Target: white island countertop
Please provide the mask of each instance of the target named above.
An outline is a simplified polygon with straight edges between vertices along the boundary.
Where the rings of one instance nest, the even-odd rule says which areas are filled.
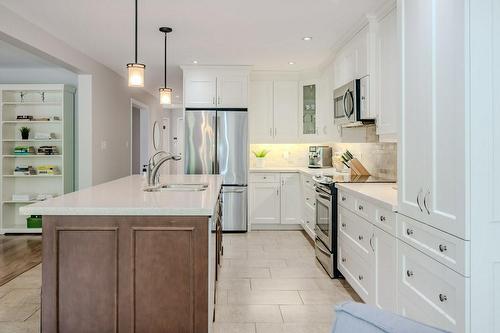
[[[203,183],[209,185],[205,191],[179,191],[147,192],[143,190],[146,186],[146,178],[140,175],[133,175],[91,187],[44,201],[25,206],[20,208],[20,213],[24,215],[87,215],[156,216],[212,216],[217,202],[222,183],[222,177],[217,175],[171,175],[161,176],[160,184],[198,184]]]
[[[351,192],[355,195],[360,196],[368,201],[371,201],[389,210],[396,212],[397,210],[397,197],[398,193],[396,188],[397,184],[395,183],[337,183],[335,186],[339,189],[347,192]]]

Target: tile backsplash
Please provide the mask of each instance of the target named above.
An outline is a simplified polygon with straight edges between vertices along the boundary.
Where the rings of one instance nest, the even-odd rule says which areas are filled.
[[[328,145],[332,147],[334,154],[337,152],[343,153],[347,149],[363,164],[372,175],[380,177],[397,179],[397,145],[394,143],[329,143]],[[250,144],[250,151],[257,151],[263,149],[269,150],[265,163],[265,167],[304,167],[308,165],[308,149],[312,144]],[[250,167],[255,167],[255,157],[251,152]]]

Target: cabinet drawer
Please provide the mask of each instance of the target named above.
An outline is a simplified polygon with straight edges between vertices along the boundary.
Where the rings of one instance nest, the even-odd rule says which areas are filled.
[[[364,200],[357,198],[355,200],[354,211],[355,213],[369,221],[372,222],[376,221],[376,209],[374,205]]]
[[[373,253],[370,242],[372,238],[372,230],[373,226],[369,223],[345,208],[339,206],[338,215],[338,225],[339,235],[343,235],[350,244],[368,260]]]
[[[307,190],[314,191],[314,182],[312,178],[313,177],[308,175],[302,174],[302,185],[304,190]]]
[[[469,251],[470,242],[463,240],[405,216],[398,213],[397,217],[398,221],[398,233],[397,237],[407,243],[443,264],[461,274],[466,276],[470,276],[470,270],[467,259]]]
[[[372,267],[364,261],[360,255],[351,247],[348,240],[343,235],[339,235],[338,250],[338,268],[352,287],[363,300],[368,303],[370,300],[371,295],[372,277],[373,279]]]
[[[397,232],[396,221],[396,213],[393,213],[395,212],[384,209],[385,208],[376,207],[375,217],[374,224],[378,227],[385,231],[394,236],[396,236]]]
[[[355,198],[349,194],[343,191],[339,190],[338,192],[338,196],[337,200],[339,205],[348,209],[352,211],[355,211],[354,207],[355,205]]]
[[[464,277],[398,239],[398,264],[399,268],[398,291],[402,300],[399,304],[399,312],[404,315],[436,327],[455,332],[464,331],[466,319],[466,299],[469,292],[469,279]]]
[[[250,173],[249,176],[249,182],[258,183],[275,183],[275,182],[279,183],[280,181],[280,177],[279,173],[270,173],[259,172],[255,173]]]
[[[315,192],[308,189],[305,189],[303,193],[304,204],[310,208],[311,209],[315,210],[316,203]]]

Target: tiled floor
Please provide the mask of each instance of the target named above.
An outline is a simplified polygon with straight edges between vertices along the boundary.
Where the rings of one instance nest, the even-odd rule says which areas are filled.
[[[343,280],[331,280],[315,260],[313,248],[301,232],[291,231],[264,231],[245,234],[225,234],[223,265],[218,285],[215,333],[316,333],[329,332],[334,318],[334,304],[352,299],[360,301],[358,297]],[[39,332],[41,265],[39,265],[0,287],[0,333],[30,333]]]
[[[361,301],[351,288],[342,280],[331,280],[314,258],[314,249],[302,233],[295,231],[263,231],[244,234],[224,234],[224,254],[221,275],[218,287],[215,333],[316,333],[329,332],[334,318],[334,305],[347,300]]]

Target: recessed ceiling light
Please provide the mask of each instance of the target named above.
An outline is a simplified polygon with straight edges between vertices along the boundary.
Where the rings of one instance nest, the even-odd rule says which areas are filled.
[[[291,61],[287,64],[292,65],[296,64],[292,61]]]
[[[311,41],[312,39],[312,37],[303,37],[303,40],[306,41]]]
[[[198,64],[198,61],[197,60],[193,60],[193,64]]]

